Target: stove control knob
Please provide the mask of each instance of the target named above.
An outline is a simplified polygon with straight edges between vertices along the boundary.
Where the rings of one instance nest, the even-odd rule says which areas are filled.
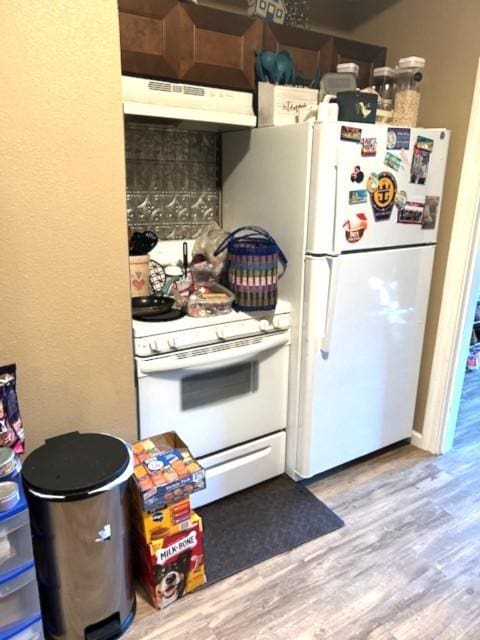
[[[272,325],[271,324],[268,320],[264,319],[263,319],[258,322],[258,328],[263,332],[267,332],[273,329]]]
[[[282,315],[274,317],[273,321],[273,325],[275,329],[282,330],[286,330],[288,329],[290,325],[289,318],[287,315]]]
[[[179,345],[178,344],[177,338],[173,337],[168,339],[168,346],[172,349],[178,349]]]
[[[221,340],[223,340],[227,339],[227,337],[225,327],[219,327],[216,332],[217,337]]]
[[[157,353],[163,353],[169,350],[169,345],[164,340],[160,340],[156,339],[157,340],[152,340],[150,343],[150,348],[152,352]]]

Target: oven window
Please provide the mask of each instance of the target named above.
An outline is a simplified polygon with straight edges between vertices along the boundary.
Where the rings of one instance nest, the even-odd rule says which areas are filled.
[[[212,404],[257,391],[258,385],[258,362],[249,362],[244,364],[227,367],[216,370],[184,377],[181,381],[181,400],[182,410],[188,410]]]

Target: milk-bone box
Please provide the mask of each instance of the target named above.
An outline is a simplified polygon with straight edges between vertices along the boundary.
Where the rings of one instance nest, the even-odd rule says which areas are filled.
[[[190,498],[185,498],[152,512],[146,512],[142,510],[140,495],[137,486],[132,481],[131,490],[132,498],[131,505],[132,509],[131,513],[133,553],[136,577],[152,604],[157,608],[164,608],[184,595],[205,584],[207,580],[204,562],[202,519],[191,509]]]
[[[153,511],[178,501],[194,492],[205,488],[205,471],[191,454],[188,448],[181,438],[174,432],[168,432],[137,442],[132,445],[134,460],[134,476],[141,502],[142,510],[149,512]]]

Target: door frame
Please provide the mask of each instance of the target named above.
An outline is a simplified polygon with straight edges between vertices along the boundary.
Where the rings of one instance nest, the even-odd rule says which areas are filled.
[[[434,454],[444,453],[450,449],[453,443],[463,380],[463,370],[460,365],[465,362],[471,334],[464,335],[467,324],[473,316],[473,310],[477,295],[477,288],[480,283],[480,262],[479,258],[480,232],[480,64],[479,60],[474,91],[454,217],[441,303],[422,435],[414,434],[413,443]]]

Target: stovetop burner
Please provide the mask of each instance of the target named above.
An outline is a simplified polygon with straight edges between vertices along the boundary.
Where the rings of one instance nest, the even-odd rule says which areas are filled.
[[[160,314],[144,317],[136,318],[137,321],[144,322],[160,322],[171,321],[176,320],[181,318],[186,314],[180,309],[172,309],[167,312]]]

